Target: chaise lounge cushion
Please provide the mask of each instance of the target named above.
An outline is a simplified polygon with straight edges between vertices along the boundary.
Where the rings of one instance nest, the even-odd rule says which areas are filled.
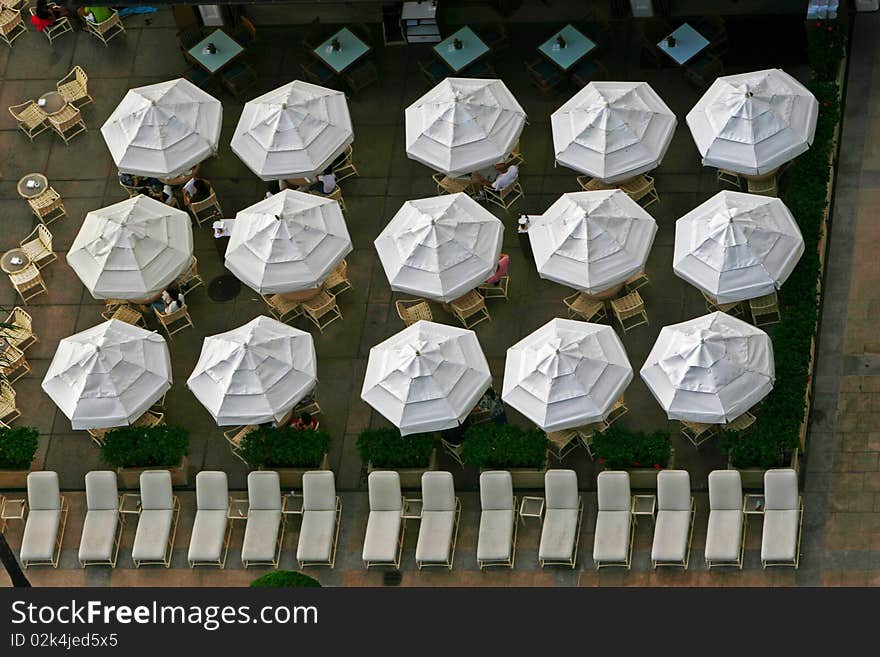
[[[654,534],[652,549],[652,560],[658,562],[671,562],[676,563],[684,561],[686,556],[691,516],[689,511],[680,511],[662,510],[658,512]]]
[[[86,513],[78,555],[80,562],[91,561],[108,561],[112,558],[115,544],[115,537],[119,520],[119,515],[116,509],[110,510],[90,510]]]
[[[391,510],[389,511],[371,511],[369,514],[362,557],[365,562],[376,563],[394,563],[397,559],[399,538],[401,523],[400,510]]]
[[[741,509],[731,510],[722,510],[712,509],[709,516],[705,549],[705,557],[707,561],[730,562],[735,562],[739,560],[743,526],[743,514]]]
[[[297,559],[301,562],[313,562],[326,563],[330,560],[336,525],[336,509],[319,511],[315,510],[304,511],[301,526],[297,550]]]
[[[188,553],[188,561],[193,562],[215,562],[222,559],[228,520],[226,508],[222,510],[206,509],[200,509],[196,512]]]
[[[578,520],[578,509],[547,509],[544,519],[539,548],[539,559],[549,561],[570,560],[573,556]]]
[[[174,512],[170,509],[164,510],[152,510],[144,509],[139,515],[137,528],[132,550],[132,558],[136,561],[163,561],[164,559],[172,525]]]
[[[515,518],[514,510],[483,510],[481,516],[478,539],[477,557],[479,561],[509,561],[512,557],[511,552]]]
[[[631,522],[631,515],[630,511],[598,511],[593,550],[593,559],[597,562],[605,563],[626,562],[628,557]]]
[[[764,514],[761,553],[761,561],[783,561],[787,562],[794,561],[796,557],[798,533],[800,514],[798,510],[773,510],[767,509]]]
[[[416,549],[416,560],[420,563],[448,563],[452,544],[455,520],[455,511],[422,511],[418,539]]]
[[[273,562],[275,558],[278,535],[280,530],[282,517],[280,509],[249,509],[242,546],[241,558],[243,562]]]
[[[32,509],[27,517],[21,545],[20,558],[23,562],[38,561],[47,561],[53,559],[55,550],[55,543],[58,533],[61,517],[61,509],[37,510]]]

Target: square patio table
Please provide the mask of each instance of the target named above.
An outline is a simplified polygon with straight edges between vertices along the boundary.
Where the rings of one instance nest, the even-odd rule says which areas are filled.
[[[674,37],[676,42],[674,47],[669,47],[666,40],[667,36],[657,44],[658,48],[664,52],[680,65],[685,64],[710,45],[709,41],[692,27],[688,23],[684,23],[669,35]]]
[[[341,74],[372,49],[347,28],[343,28],[313,50],[314,54],[337,74]],[[339,40],[340,50],[333,52],[331,44],[334,39]]]
[[[472,64],[491,50],[470,27],[465,26],[433,47],[435,53],[453,72],[458,73]],[[457,51],[454,47],[455,38],[462,42],[462,48]]]
[[[221,29],[217,29],[194,46],[188,52],[189,56],[200,66],[210,74],[215,74],[238,57],[244,52],[244,48]],[[208,43],[212,43],[216,48],[216,52],[208,55],[202,51]]]
[[[538,47],[539,52],[551,60],[564,71],[568,71],[598,45],[588,37],[569,24],[554,34],[546,41]],[[567,45],[563,48],[559,48],[556,40],[561,35]]]

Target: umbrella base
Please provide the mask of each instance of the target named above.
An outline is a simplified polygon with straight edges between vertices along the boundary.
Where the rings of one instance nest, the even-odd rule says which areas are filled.
[[[241,282],[234,276],[227,274],[213,278],[208,285],[208,295],[211,300],[217,302],[223,302],[230,301],[239,295],[241,288]]]

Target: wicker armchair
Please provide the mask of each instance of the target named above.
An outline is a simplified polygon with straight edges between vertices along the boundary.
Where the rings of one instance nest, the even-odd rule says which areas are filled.
[[[19,244],[32,263],[36,264],[41,269],[45,266],[57,260],[57,256],[53,250],[53,237],[46,226],[41,223]]]
[[[106,47],[113,38],[125,33],[125,29],[119,17],[118,11],[113,9],[110,17],[105,20],[98,23],[85,19],[83,21],[86,30],[100,40]]]
[[[58,112],[48,116],[50,124],[53,129],[64,141],[67,146],[75,136],[87,131],[87,128],[78,109],[72,105],[68,105]]]
[[[88,92],[88,77],[82,68],[77,65],[62,79],[56,83],[56,89],[65,99],[69,103],[77,107],[81,107],[93,102],[93,99]]]
[[[39,270],[35,265],[31,264],[20,271],[9,275],[10,281],[25,305],[31,299],[43,293],[47,293],[48,291]]]
[[[2,2],[3,8],[0,12],[0,38],[11,47],[15,39],[25,33],[27,29],[22,19],[20,11],[8,5],[14,4],[9,2]]]
[[[422,299],[408,299],[395,301],[395,305],[398,315],[405,325],[409,326],[420,320],[433,321],[432,313],[428,302]]]
[[[51,224],[54,220],[66,217],[66,210],[60,196],[52,187],[48,187],[45,191],[37,196],[29,198],[28,203],[33,212],[40,222],[46,225]]]
[[[23,351],[38,342],[38,338],[33,331],[33,321],[31,315],[21,308],[16,306],[9,314],[4,322],[11,327],[5,330],[5,339],[7,343]]]
[[[16,121],[18,126],[29,138],[32,142],[34,137],[49,128],[48,117],[37,104],[32,100],[28,100],[23,103],[8,108],[10,113]]]

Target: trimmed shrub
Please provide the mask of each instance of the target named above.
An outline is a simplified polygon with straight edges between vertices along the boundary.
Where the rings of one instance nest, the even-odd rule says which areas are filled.
[[[612,426],[602,433],[596,434],[593,439],[593,449],[599,463],[608,469],[649,468],[660,469],[666,467],[669,461],[671,452],[670,435],[667,430],[658,430],[648,434],[638,431],[630,431],[623,428]]]
[[[188,431],[184,427],[175,425],[160,425],[149,427],[139,427],[129,426],[112,429],[105,434],[105,441],[101,448],[101,457],[109,466],[118,468],[139,467],[174,467],[180,464],[183,457],[188,454]]]
[[[38,445],[39,432],[31,427],[2,427],[0,431],[0,469],[7,470],[28,470],[33,461]]]
[[[465,433],[461,447],[461,457],[466,464],[484,468],[541,468],[546,466],[548,441],[544,432],[538,429],[524,430],[516,425],[488,423],[471,426]]]
[[[266,425],[260,427],[246,435],[241,441],[241,455],[252,468],[316,468],[320,467],[324,454],[329,450],[330,438],[329,433],[318,430],[297,430],[290,426],[276,427]]]
[[[257,578],[250,583],[249,587],[254,588],[282,588],[305,587],[322,587],[319,581],[303,573],[295,571],[287,571],[279,570],[267,573]]]
[[[366,429],[361,432],[357,441],[357,449],[363,461],[372,463],[373,467],[390,469],[401,468],[423,468],[429,465],[430,457],[435,445],[435,434],[426,433],[402,436],[397,428],[381,428],[379,429]]]

